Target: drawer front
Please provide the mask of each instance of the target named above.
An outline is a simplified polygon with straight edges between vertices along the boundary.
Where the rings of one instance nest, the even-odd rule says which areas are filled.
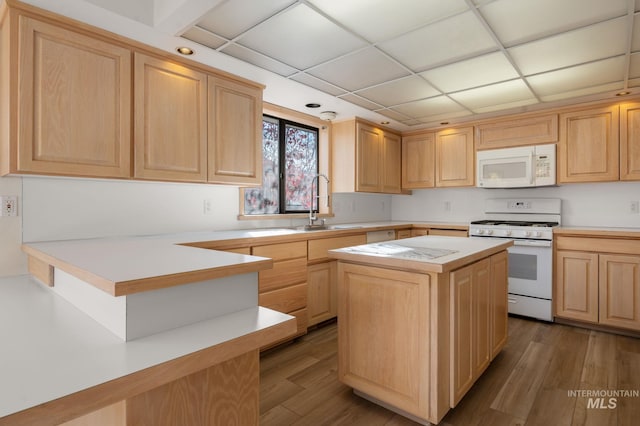
[[[294,311],[305,308],[307,304],[307,283],[296,285],[262,293],[259,296],[259,305],[265,307],[284,313],[288,313]]]
[[[635,254],[640,256],[640,240],[628,239],[595,238],[589,237],[578,237],[556,236],[556,250],[566,250],[585,251],[601,253]]]
[[[467,231],[463,230],[445,229],[429,229],[428,234],[428,235],[441,236],[450,236],[463,237],[467,237]]]
[[[259,271],[259,292],[261,293],[296,284],[305,283],[307,278],[307,262],[305,258],[274,262],[273,269]]]
[[[429,231],[428,229],[424,228],[412,228],[411,232],[411,236],[414,237],[419,236],[423,236],[428,235]]]
[[[271,258],[275,261],[299,258],[303,257],[306,258],[307,254],[307,245],[306,241],[300,241],[298,242],[284,243],[252,247],[252,255]]]
[[[308,257],[309,261],[321,260],[328,259],[328,250],[341,248],[366,244],[366,235],[362,234],[360,235],[356,235],[313,240],[309,240],[308,245]]]
[[[405,229],[407,230],[400,230],[396,231],[396,238],[399,239],[410,238],[411,236],[411,230],[409,229]]]

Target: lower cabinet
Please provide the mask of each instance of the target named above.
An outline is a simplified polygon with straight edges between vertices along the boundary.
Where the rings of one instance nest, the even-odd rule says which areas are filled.
[[[298,324],[297,333],[289,339],[305,334],[307,329],[307,241],[297,241],[295,242],[281,243],[258,246],[254,246],[250,249],[252,255],[272,258],[274,262],[273,269],[259,271],[259,305],[295,316]]]
[[[561,237],[557,238],[555,294],[555,316],[562,318],[633,330],[640,331],[640,244],[635,240]],[[600,252],[591,252],[576,250],[584,247],[597,247]]]
[[[311,326],[326,320],[336,317],[337,313],[336,265],[336,261],[329,262],[308,266],[308,274],[307,278],[308,292],[308,325]]]

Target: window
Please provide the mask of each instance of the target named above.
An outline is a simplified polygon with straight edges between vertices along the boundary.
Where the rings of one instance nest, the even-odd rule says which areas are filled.
[[[244,215],[280,214],[308,212],[312,202],[314,203],[314,211],[317,211],[316,198],[311,196],[311,187],[314,178],[318,173],[318,143],[319,137],[318,128],[266,115],[263,118],[263,183],[261,188],[244,189]],[[314,194],[318,191],[314,183]]]

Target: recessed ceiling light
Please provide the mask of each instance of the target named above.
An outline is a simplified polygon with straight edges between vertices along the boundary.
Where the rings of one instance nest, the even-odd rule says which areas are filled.
[[[184,46],[181,46],[176,48],[176,51],[181,54],[186,56],[194,54],[194,50],[188,47]]]
[[[307,103],[305,106],[308,108],[318,108],[322,105],[318,103]]]
[[[618,93],[617,92],[616,96],[625,96],[631,94],[631,92],[629,91],[623,91]]]
[[[446,121],[443,122],[441,122],[440,125],[447,125],[450,123]]]
[[[379,124],[386,125],[390,124],[390,121],[383,121]]]

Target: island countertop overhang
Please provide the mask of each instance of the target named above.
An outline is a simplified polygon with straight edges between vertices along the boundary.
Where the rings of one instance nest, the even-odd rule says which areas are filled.
[[[442,273],[454,270],[460,267],[502,251],[513,245],[513,241],[500,239],[439,236],[422,236],[407,239],[329,250],[329,257],[342,261],[365,264],[422,273]],[[433,253],[437,257],[430,257]]]

